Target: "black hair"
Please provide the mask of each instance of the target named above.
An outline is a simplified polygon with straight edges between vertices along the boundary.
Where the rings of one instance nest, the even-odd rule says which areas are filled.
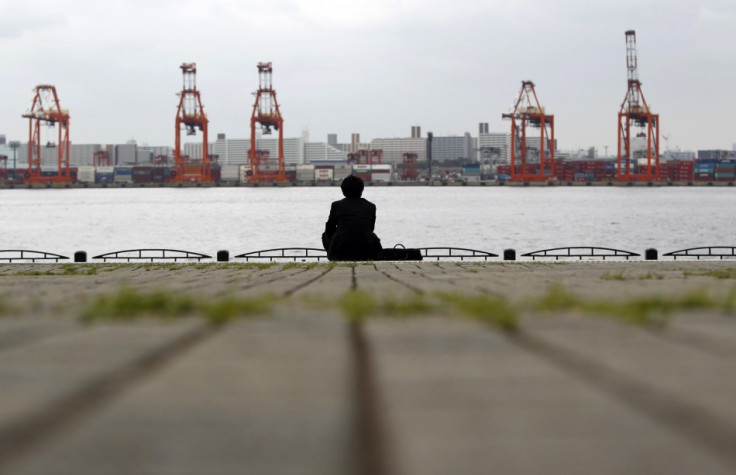
[[[364,183],[361,178],[351,174],[344,179],[341,184],[341,188],[344,196],[347,198],[361,198],[364,187]]]

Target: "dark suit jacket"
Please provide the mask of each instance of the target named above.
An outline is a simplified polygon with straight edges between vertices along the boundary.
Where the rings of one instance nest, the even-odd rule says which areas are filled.
[[[373,260],[381,250],[380,240],[374,233],[374,229],[376,217],[376,205],[362,198],[346,198],[332,203],[329,216],[322,239],[330,260]]]

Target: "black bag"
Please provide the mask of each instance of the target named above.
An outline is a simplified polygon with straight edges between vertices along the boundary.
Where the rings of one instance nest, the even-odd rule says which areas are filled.
[[[410,248],[406,248],[402,247],[386,248],[381,251],[376,258],[377,261],[421,261],[422,259],[421,251],[418,249]]]

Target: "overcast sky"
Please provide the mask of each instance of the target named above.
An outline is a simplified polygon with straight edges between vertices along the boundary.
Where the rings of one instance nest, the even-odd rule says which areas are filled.
[[[684,150],[731,148],[736,139],[733,115],[736,105],[736,0],[667,1],[663,0],[457,0],[447,1],[429,0],[105,0],[0,0],[0,133],[12,140],[27,141],[28,123],[20,116],[30,108],[36,84],[55,84],[62,104],[71,114],[70,136],[73,143],[121,143],[134,138],[139,144],[172,145],[182,62],[197,62],[197,81],[210,122],[210,137],[223,132],[230,138],[248,138],[253,92],[258,87],[257,62],[273,61],[273,82],[285,121],[285,136],[294,138],[307,128],[311,141],[325,141],[327,133],[337,133],[340,142],[349,142],[351,132],[359,132],[362,139],[409,136],[413,124],[439,135],[477,134],[478,122],[488,122],[492,131],[507,132],[511,124],[501,119],[518,94],[522,80],[533,80],[541,103],[555,119],[558,147],[565,150],[591,147],[615,153],[617,114],[627,90],[625,30],[636,29],[640,77],[647,102],[660,117],[663,145]]]

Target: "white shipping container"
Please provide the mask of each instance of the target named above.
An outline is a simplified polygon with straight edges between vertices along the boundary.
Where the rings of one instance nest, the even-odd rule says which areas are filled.
[[[352,166],[346,164],[344,165],[335,165],[334,170],[334,177],[333,175],[334,180],[342,181],[345,177],[349,176],[352,172]]]
[[[315,179],[318,181],[332,181],[334,174],[334,170],[330,168],[319,168],[315,170]]]
[[[373,165],[372,168],[371,177],[372,181],[381,182],[388,182],[392,181],[392,165],[388,164],[382,164],[378,165]]]
[[[251,171],[251,167],[248,165],[239,165],[240,174],[239,172],[239,174],[241,183],[245,183],[248,182],[250,177],[248,176],[250,171]]]
[[[305,164],[307,165],[296,165],[296,181],[301,182],[312,182],[315,178],[315,169],[314,165]]]
[[[84,183],[95,183],[95,168],[91,166],[79,166],[77,173],[77,181]]]
[[[241,165],[234,165],[228,164],[221,166],[221,180],[230,182],[239,181],[241,176]]]
[[[391,173],[392,171],[392,165],[388,164],[378,164],[372,166],[372,172],[375,173]]]
[[[374,171],[371,175],[371,180],[375,182],[391,182],[391,173],[387,173],[377,172]]]
[[[113,174],[115,170],[116,169],[112,166],[101,166],[96,168],[97,173],[104,174]]]
[[[648,162],[648,158],[637,158],[636,161],[637,165],[642,166],[646,166]],[[653,157],[649,163],[650,163],[653,168],[656,164],[656,159]]]

